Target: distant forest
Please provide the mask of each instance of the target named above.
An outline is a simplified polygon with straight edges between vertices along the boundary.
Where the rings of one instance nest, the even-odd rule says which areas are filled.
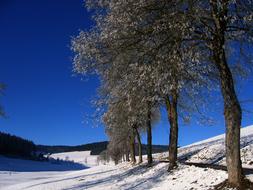
[[[108,141],[92,143],[82,145],[72,146],[55,146],[39,145],[35,145],[32,141],[21,138],[14,135],[11,135],[6,133],[0,132],[0,155],[11,156],[17,157],[30,158],[35,156],[40,153],[44,154],[48,154],[64,152],[77,151],[91,151],[91,155],[98,155],[102,152],[107,149],[108,143]],[[160,145],[153,145],[153,153],[164,152],[168,150],[168,146]],[[142,144],[143,148],[143,154],[146,154],[146,150],[147,146]]]
[[[31,141],[12,135],[6,133],[0,132],[0,154],[2,155],[11,156],[26,157],[24,158],[32,157],[32,155],[36,150],[36,145]]]
[[[89,154],[94,155],[98,155],[105,150],[106,150],[109,142],[107,141],[102,141],[104,142],[99,142],[81,145],[73,146],[51,146],[39,145],[37,146],[37,150],[42,152],[49,153],[58,153],[62,152],[79,151],[86,151],[90,150],[92,152]],[[152,152],[154,153],[158,153],[168,151],[168,146],[164,145],[153,145],[152,148]],[[147,150],[147,145],[144,144],[142,145],[143,149],[143,154],[145,154],[147,153],[146,148]],[[136,146],[136,150],[137,152],[137,148]]]
[[[91,155],[99,155],[102,151],[106,150],[108,143],[109,142],[105,141],[103,142],[99,142],[87,144],[74,146],[51,146],[41,145],[37,145],[37,150],[46,153],[59,153],[63,152],[80,151],[91,151]]]

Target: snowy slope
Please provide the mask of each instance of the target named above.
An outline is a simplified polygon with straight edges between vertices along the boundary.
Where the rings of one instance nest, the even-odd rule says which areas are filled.
[[[211,144],[216,141],[224,141],[225,137],[225,134],[222,134],[211,138],[209,138],[205,140],[194,143],[184,147],[184,148],[188,147],[202,144],[211,143]],[[242,128],[241,129],[241,138],[244,138],[253,135],[253,125],[249,126],[246,127]]]
[[[83,165],[77,162],[76,163],[70,162],[57,161],[43,162],[28,160],[17,159],[9,158],[2,156],[0,156],[0,171],[8,171],[23,172],[27,172],[46,171],[70,171],[83,169],[88,168]]]
[[[90,152],[92,151],[77,151],[73,152],[68,152],[53,154],[49,157],[51,157],[55,159],[67,160],[74,161],[74,162],[82,164],[89,167],[96,166],[98,165],[97,160],[97,156],[90,155]]]
[[[185,157],[186,161],[195,162],[226,165],[225,164],[225,135],[223,134],[212,138],[189,145],[179,150],[179,156],[184,157]],[[252,167],[250,163],[252,162],[253,164],[253,125],[241,129],[241,149],[242,161],[244,165],[247,165],[247,167]]]
[[[212,189],[217,184],[225,180],[227,176],[226,172],[221,170],[185,165],[184,162],[211,163],[225,165],[224,154],[225,156],[224,143],[224,135],[220,135],[209,139],[183,147],[179,149],[179,160],[180,158],[179,168],[169,174],[167,171],[167,163],[159,162],[159,160],[163,160],[167,157],[167,153],[154,154],[155,162],[154,167],[147,168],[145,164],[138,166],[132,166],[128,163],[122,163],[116,166],[112,165],[97,165],[96,158],[89,155],[89,152],[74,152],[55,154],[51,157],[62,159],[73,160],[81,164],[85,164],[90,167],[76,171],[57,171],[53,170],[47,171],[19,171],[10,173],[11,169],[8,169],[8,166],[0,168],[0,189],[9,190],[19,190],[23,189],[32,190],[72,190],[95,189],[101,190],[112,189],[146,189],[177,190],[202,189],[200,190]],[[241,130],[241,143],[242,159],[244,167],[251,168],[253,161],[253,126],[249,126]],[[10,163],[14,164],[13,166],[21,164],[19,160],[11,160]],[[253,181],[253,174],[247,174],[247,177]],[[0,163],[3,158],[1,156]]]

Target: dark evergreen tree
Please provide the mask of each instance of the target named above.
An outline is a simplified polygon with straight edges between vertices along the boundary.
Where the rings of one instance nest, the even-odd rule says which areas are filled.
[[[16,136],[0,132],[0,153],[1,155],[14,156],[27,157],[25,158],[32,157],[36,150],[36,146],[33,142]]]

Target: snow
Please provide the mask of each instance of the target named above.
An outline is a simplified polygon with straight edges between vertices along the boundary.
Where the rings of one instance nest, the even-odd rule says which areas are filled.
[[[68,152],[53,154],[49,157],[56,159],[58,158],[62,160],[67,160],[65,159],[72,161],[82,164],[89,167],[96,166],[98,165],[97,160],[97,156],[94,156],[90,155],[90,152],[92,151],[77,151],[73,152]]]
[[[187,146],[184,147],[189,147],[191,146],[203,144],[207,143],[211,143],[217,141],[224,141],[225,137],[225,134],[222,134],[211,138],[209,138],[205,140],[194,143]],[[247,137],[253,135],[253,125],[249,126],[246,127],[242,128],[241,129],[241,137]]]
[[[97,162],[97,156],[92,156],[89,151],[69,152],[50,155],[52,158],[69,161],[67,162],[38,162],[0,157],[0,189],[7,190],[71,190],[94,189],[98,190],[117,189],[145,189],[178,190],[201,189],[199,190],[212,189],[217,184],[219,184],[227,178],[227,172],[222,170],[187,165],[183,162],[206,163],[225,165],[224,135],[220,135],[215,137],[186,146],[179,149],[179,158],[181,161],[178,168],[168,173],[167,171],[168,163],[158,161],[167,159],[168,153],[164,153],[154,154],[154,165],[148,168],[146,165],[146,157],[144,157],[144,164],[132,166],[130,163],[121,163],[116,166],[110,163],[105,165]],[[241,129],[241,148],[243,167],[252,168],[253,160],[253,126],[249,126]],[[253,174],[247,174],[247,177],[253,181]]]

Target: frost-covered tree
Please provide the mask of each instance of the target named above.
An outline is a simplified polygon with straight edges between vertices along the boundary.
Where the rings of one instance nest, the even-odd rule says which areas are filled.
[[[135,163],[135,139],[137,138],[138,143],[139,155],[139,163],[143,162],[142,161],[142,145],[141,143],[140,132],[147,130],[148,134],[148,162],[150,165],[152,162],[152,139],[151,128],[152,124],[160,117],[156,114],[160,112],[154,110],[154,107],[151,108],[151,102],[146,100],[147,91],[143,87],[146,85],[140,86],[136,85],[138,84],[133,85],[134,81],[140,81],[138,80],[127,80],[121,81],[121,85],[117,86],[115,85],[111,92],[110,96],[111,100],[107,102],[108,104],[108,109],[104,116],[106,123],[107,128],[113,126],[114,126],[114,130],[111,134],[111,136],[125,136],[124,140],[129,141],[130,149],[132,159]],[[128,74],[128,78],[130,75],[134,75],[134,72]],[[136,77],[138,77],[141,75],[137,74]],[[121,131],[124,129],[126,131]],[[118,133],[115,131],[119,131]]]
[[[118,103],[114,103],[109,105],[106,113],[104,113],[103,117],[103,121],[105,124],[106,128],[106,132],[109,138],[109,141],[108,152],[111,157],[115,162],[116,165],[120,159],[125,155],[129,153],[130,144],[129,139],[132,134],[131,130],[128,127],[126,123],[125,115],[123,113],[123,109],[120,108],[124,105],[119,102]],[[131,161],[135,162],[134,160]]]
[[[147,108],[140,111],[147,114],[147,118],[151,117],[151,109],[160,105],[165,104],[168,112],[168,118],[170,122],[170,146],[169,150],[170,168],[176,167],[177,157],[178,123],[178,105],[183,105],[182,108],[187,107],[181,100],[185,99],[185,95],[194,97],[199,84],[203,85],[203,77],[210,70],[205,68],[200,69],[194,59],[190,60],[187,55],[199,55],[194,53],[190,54],[190,49],[185,50],[182,40],[182,36],[187,35],[188,27],[186,23],[187,18],[182,12],[185,6],[183,1],[165,1],[149,0],[124,1],[96,0],[87,2],[88,7],[97,10],[95,18],[96,26],[92,31],[86,32],[81,32],[79,36],[73,40],[73,49],[76,53],[74,64],[75,71],[83,73],[92,71],[100,75],[102,79],[107,83],[107,89],[109,96],[114,96],[115,90],[122,93],[120,96],[125,96],[127,101],[135,99],[136,94],[133,92],[130,98],[130,91],[135,90],[143,92],[140,101],[145,103]],[[146,119],[147,125],[149,150],[151,149],[151,119]],[[148,156],[149,163],[153,162],[150,150]]]
[[[235,91],[234,80],[238,71],[247,67],[245,63],[253,63],[249,55],[252,47],[253,35],[252,29],[253,25],[253,4],[252,0],[245,1],[241,0],[176,0],[169,1],[159,0],[134,0],[124,1],[102,0],[86,0],[88,8],[94,9],[96,13],[94,17],[96,25],[90,32],[82,32],[73,41],[72,47],[76,54],[74,61],[74,71],[81,73],[97,73],[105,83],[108,99],[123,97],[125,104],[129,106],[125,108],[130,122],[135,121],[131,111],[133,107],[131,103],[137,101],[144,105],[138,113],[149,118],[151,114],[150,110],[161,105],[166,105],[170,127],[170,144],[169,152],[170,168],[175,168],[177,157],[178,121],[178,113],[188,110],[190,106],[188,101],[198,104],[202,94],[202,90],[206,91],[210,81],[218,79],[224,102],[224,112],[226,127],[226,158],[228,170],[228,183],[233,186],[240,186],[243,178],[240,156],[240,143],[241,107]],[[229,59],[228,53],[231,48],[240,59]],[[147,126],[151,125],[151,119],[147,119]],[[152,130],[148,127],[149,138]],[[128,123],[127,126],[135,126]],[[136,98],[140,94],[140,99]]]
[[[242,115],[241,107],[235,90],[234,78],[238,76],[233,75],[233,68],[245,68],[247,67],[245,63],[252,63],[252,59],[249,59],[250,52],[250,48],[252,48],[253,36],[253,1],[235,0],[216,0],[192,1],[186,1],[186,8],[184,13],[188,16],[189,20],[188,25],[190,30],[189,35],[185,37],[188,47],[194,49],[201,54],[201,56],[207,58],[205,62],[200,62],[204,65],[208,64],[215,68],[217,73],[224,104],[224,113],[226,129],[226,160],[228,172],[228,185],[236,187],[240,187],[244,177],[241,164],[240,149],[240,131]],[[232,59],[229,57],[228,51],[233,49],[233,54],[237,56]],[[240,53],[244,52],[244,56]]]

